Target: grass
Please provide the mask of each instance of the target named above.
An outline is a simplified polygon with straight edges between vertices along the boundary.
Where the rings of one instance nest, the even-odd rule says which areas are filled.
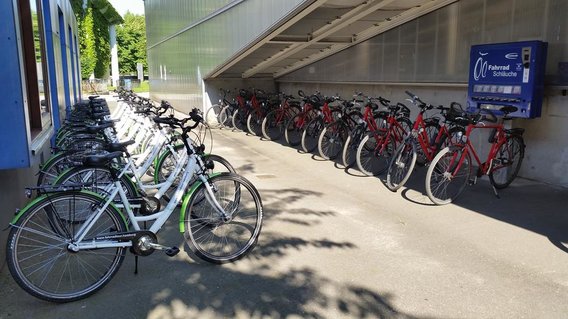
[[[139,87],[136,87],[131,90],[135,93],[149,92],[149,83],[148,81],[145,81],[141,82]]]
[[[149,82],[147,81],[142,81],[138,87],[131,88],[134,93],[140,93],[149,92]],[[108,84],[107,89],[110,92],[117,90],[116,89],[114,86]]]

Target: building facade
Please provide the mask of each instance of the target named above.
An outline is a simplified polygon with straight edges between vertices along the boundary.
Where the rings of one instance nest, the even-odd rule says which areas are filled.
[[[22,208],[28,200],[25,196],[24,188],[35,185],[40,164],[50,157],[50,139],[61,124],[69,107],[81,98],[80,71],[77,24],[75,16],[68,0],[51,1],[47,0],[10,0],[0,2],[0,20],[2,24],[0,31],[0,60],[2,64],[0,95],[4,100],[4,105],[0,110],[0,116],[3,120],[0,130],[0,199],[3,203],[0,219],[4,229],[13,217],[17,208]],[[0,267],[4,266],[5,242],[8,231],[0,232]]]

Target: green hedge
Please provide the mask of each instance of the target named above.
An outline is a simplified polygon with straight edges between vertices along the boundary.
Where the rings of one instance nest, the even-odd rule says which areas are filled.
[[[77,19],[79,31],[79,38],[80,60],[83,79],[87,79],[90,75],[94,73],[95,78],[107,78],[109,74],[110,58],[111,58],[109,41],[110,37],[109,32],[109,26],[113,24],[119,24],[123,22],[121,17],[107,0],[88,0],[86,10],[83,9],[83,0],[70,0]]]

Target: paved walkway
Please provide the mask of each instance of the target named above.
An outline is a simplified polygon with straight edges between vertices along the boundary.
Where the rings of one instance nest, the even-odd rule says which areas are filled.
[[[55,305],[37,300],[23,292],[4,270],[0,275],[0,318],[262,318],[566,318],[568,311],[568,236],[567,191],[519,178],[498,200],[485,180],[469,188],[458,203],[441,207],[431,206],[423,188],[424,168],[412,177],[409,188],[397,193],[389,192],[379,179],[362,177],[354,171],[347,172],[332,163],[279,144],[228,130],[215,130],[213,151],[228,158],[241,173],[251,180],[261,192],[265,208],[265,222],[258,245],[249,257],[233,264],[218,266],[200,262],[184,251],[172,259],[159,252],[140,260],[140,274],[134,275],[133,257],[129,255],[121,270],[108,286],[88,299],[69,304]],[[184,247],[183,238],[176,230],[176,213],[168,225],[159,235],[163,243]]]

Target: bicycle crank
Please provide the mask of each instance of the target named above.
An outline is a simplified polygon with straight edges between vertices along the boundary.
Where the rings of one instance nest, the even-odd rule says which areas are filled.
[[[149,231],[139,231],[136,235],[132,242],[131,251],[136,255],[143,256],[147,256],[151,254],[156,250],[163,250],[168,256],[173,257],[179,253],[179,248],[174,246],[170,247],[158,244],[156,234]]]

